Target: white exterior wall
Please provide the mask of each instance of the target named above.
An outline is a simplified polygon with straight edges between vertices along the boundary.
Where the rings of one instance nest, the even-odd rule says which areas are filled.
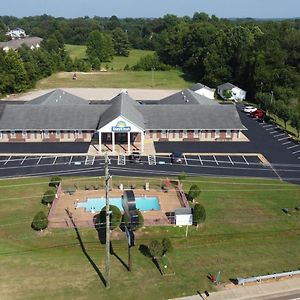
[[[231,90],[232,92],[232,99],[237,101],[241,100],[245,100],[246,96],[246,92],[243,90],[237,87],[236,87]]]
[[[209,89],[203,88],[201,89],[200,89],[196,91],[195,92],[200,95],[204,96],[210,99],[214,99],[214,91],[213,91]]]
[[[192,225],[193,218],[192,214],[188,214],[184,215],[175,215],[175,224],[178,226],[188,225]]]

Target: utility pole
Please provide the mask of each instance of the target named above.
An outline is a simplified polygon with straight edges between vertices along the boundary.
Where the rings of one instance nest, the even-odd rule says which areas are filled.
[[[109,169],[108,164],[109,166],[109,161],[108,156],[106,151],[105,158],[105,189],[106,209],[106,288],[110,288],[110,215],[109,200],[108,196],[109,186],[109,182],[110,178]]]

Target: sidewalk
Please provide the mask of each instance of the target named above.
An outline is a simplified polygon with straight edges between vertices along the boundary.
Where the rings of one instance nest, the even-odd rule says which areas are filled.
[[[275,299],[273,298],[280,299],[279,296],[295,295],[300,293],[300,277],[295,278],[283,279],[274,282],[262,283],[258,283],[254,285],[242,286],[238,286],[230,288],[225,289],[217,292],[211,292],[209,297],[205,298],[204,291],[200,291],[202,296],[198,295],[191,296],[182,298],[177,298],[173,300],[197,300],[201,299],[216,300],[250,300]],[[298,294],[297,297],[291,297],[295,299],[300,296]]]

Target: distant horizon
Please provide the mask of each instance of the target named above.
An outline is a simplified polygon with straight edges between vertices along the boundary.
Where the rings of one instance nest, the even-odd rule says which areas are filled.
[[[114,15],[121,19],[128,18],[157,18],[162,17],[167,14],[175,15],[179,17],[188,16],[192,16],[196,12],[203,12],[209,15],[215,15],[219,18],[226,19],[243,19],[247,18],[258,19],[298,19],[300,16],[294,16],[295,12],[300,12],[300,0],[287,0],[283,1],[279,0],[213,0],[208,1],[204,0],[165,0],[161,1],[157,0],[147,1],[143,2],[139,0],[110,0],[109,2],[102,0],[53,0],[49,1],[33,0],[10,0],[5,6],[1,8],[1,16],[12,16],[20,18],[31,16],[39,16],[45,14],[55,17],[76,18],[88,16],[92,19],[94,16],[105,17],[109,17]]]

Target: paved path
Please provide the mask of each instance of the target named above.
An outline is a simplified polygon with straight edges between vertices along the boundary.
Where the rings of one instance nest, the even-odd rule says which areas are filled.
[[[109,100],[111,99],[120,93],[122,89],[118,88],[60,88],[67,92],[83,98],[87,100]],[[146,89],[126,89],[131,97],[136,100],[158,100],[168,96],[175,93],[180,90],[168,90]],[[34,90],[23,94],[19,94],[11,95],[7,97],[0,100],[31,100],[35,98],[54,90],[52,89],[48,89],[46,90]]]
[[[269,300],[274,299],[278,300],[289,299],[299,299],[300,293],[300,279],[298,276],[297,278],[283,279],[279,281],[272,282],[266,283],[259,283],[254,285],[244,286],[239,286],[227,289],[217,292],[210,293],[210,296],[206,298],[209,300]],[[203,291],[199,291],[202,292],[200,297],[199,294],[192,296],[181,298],[176,298],[183,300],[191,300],[206,299]]]

